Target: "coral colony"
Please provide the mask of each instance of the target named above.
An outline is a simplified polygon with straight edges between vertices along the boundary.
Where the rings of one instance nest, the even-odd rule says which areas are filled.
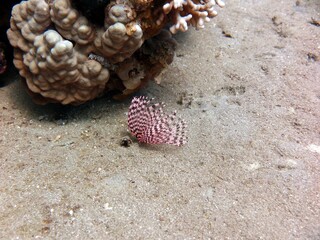
[[[173,61],[176,43],[171,34],[180,31],[187,31],[189,24],[198,29],[204,28],[204,23],[217,15],[215,6],[223,7],[224,3],[220,0],[78,0],[27,0],[15,5],[12,10],[10,25],[7,35],[10,43],[14,48],[14,64],[22,77],[32,98],[36,103],[43,104],[51,102],[78,105],[98,97],[107,92],[114,93],[116,98],[122,98],[133,93],[160,74],[163,69]],[[144,139],[149,138],[143,134]],[[170,32],[166,29],[168,25]]]
[[[163,108],[165,106],[164,103],[157,103],[150,106],[150,100],[144,96],[139,97],[134,97],[129,108],[128,117],[128,124],[130,132],[137,138],[139,142],[151,144],[160,144],[165,143],[180,146],[186,143],[187,140],[185,128],[186,128],[186,124],[184,120],[176,116],[176,112],[169,114],[164,113]]]

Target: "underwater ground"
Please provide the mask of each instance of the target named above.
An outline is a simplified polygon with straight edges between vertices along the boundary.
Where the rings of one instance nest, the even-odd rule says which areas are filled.
[[[121,146],[120,142],[123,137],[128,136],[126,114],[130,101],[118,102],[103,98],[78,107],[37,106],[33,103],[16,77],[14,83],[0,89],[0,155],[0,239],[224,239],[320,239],[320,28],[315,21],[320,20],[320,2],[316,0],[247,0],[229,0],[216,18],[200,31],[191,30],[176,36],[179,44],[174,62],[161,77],[161,84],[152,83],[138,94],[154,97],[159,101],[165,101],[169,111],[175,109],[188,123],[189,142],[183,148],[164,145],[151,146],[138,144],[134,139],[130,147]]]

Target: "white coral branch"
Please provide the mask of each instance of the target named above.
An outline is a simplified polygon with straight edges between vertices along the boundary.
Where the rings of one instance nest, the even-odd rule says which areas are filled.
[[[179,31],[187,31],[189,23],[197,29],[204,28],[204,22],[209,22],[211,17],[212,18],[218,14],[214,7],[216,4],[220,7],[224,7],[225,3],[221,0],[203,0],[196,3],[192,0],[172,0],[168,3],[164,4],[163,8],[164,14],[172,14],[172,20],[173,24],[170,28],[170,30],[173,34]]]

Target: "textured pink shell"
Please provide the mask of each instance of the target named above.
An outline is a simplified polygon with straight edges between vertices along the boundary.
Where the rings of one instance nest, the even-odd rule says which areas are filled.
[[[167,114],[163,112],[164,103],[158,103],[150,105],[150,100],[144,96],[139,97],[134,97],[129,108],[128,117],[128,124],[130,132],[137,138],[139,142],[151,144],[160,144],[165,143],[180,146],[186,143],[187,140],[185,128],[186,128],[186,122],[182,119],[176,116],[176,111],[171,114]]]

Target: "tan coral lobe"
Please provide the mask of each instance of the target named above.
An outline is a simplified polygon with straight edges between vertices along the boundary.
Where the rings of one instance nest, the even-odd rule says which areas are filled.
[[[11,26],[7,33],[9,41],[14,48],[14,64],[25,81],[29,91],[37,103],[44,104],[50,102],[77,105],[91,100],[109,91],[115,91],[119,93],[116,98],[133,93],[148,81],[159,75],[162,69],[172,62],[176,44],[172,37],[164,27],[169,23],[171,32],[186,31],[190,24],[198,29],[203,28],[205,22],[216,15],[214,4],[221,7],[225,4],[220,0],[159,0],[99,0],[88,1],[80,0],[28,0],[16,5],[12,11]],[[100,23],[95,19],[102,19]]]

